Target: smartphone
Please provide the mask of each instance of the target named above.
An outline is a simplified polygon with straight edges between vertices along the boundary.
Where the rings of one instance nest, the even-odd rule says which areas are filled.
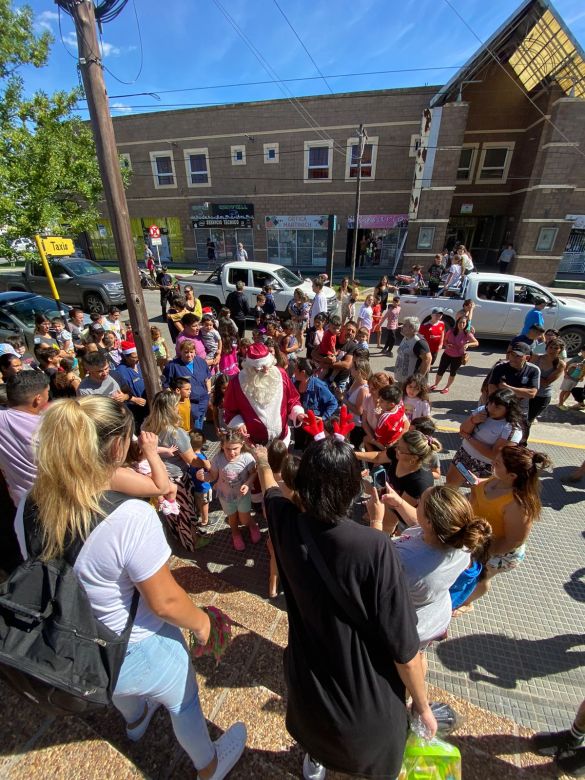
[[[384,469],[378,469],[372,473],[372,480],[373,484],[377,491],[379,495],[385,494],[387,487],[387,477],[386,473]]]
[[[473,485],[477,485],[479,481],[478,477],[471,472],[460,462],[456,464],[457,470],[461,473],[468,484]]]

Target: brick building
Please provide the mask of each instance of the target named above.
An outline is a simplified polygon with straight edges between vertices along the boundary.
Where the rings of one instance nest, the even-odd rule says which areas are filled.
[[[358,237],[376,237],[378,250],[369,260],[385,273],[419,262],[428,266],[434,253],[461,241],[470,249],[479,268],[494,267],[503,244],[512,242],[516,250],[515,272],[550,284],[567,247],[585,251],[585,55],[548,0],[527,0],[445,86],[387,90],[238,104],[119,117],[114,120],[118,148],[133,176],[127,194],[137,253],[142,258],[144,232],[151,223],[162,227],[161,257],[208,265],[208,241],[213,242],[216,260],[232,259],[238,242],[242,242],[250,258],[277,262],[306,270],[324,268],[331,253],[338,277],[349,263],[353,236],[357,162],[356,127],[363,122],[369,135],[362,162],[362,192]],[[109,222],[104,217],[91,233],[92,250],[98,259],[115,257]]]

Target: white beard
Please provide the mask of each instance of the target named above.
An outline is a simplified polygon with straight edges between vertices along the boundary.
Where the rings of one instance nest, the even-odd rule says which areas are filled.
[[[244,364],[243,368],[238,377],[242,391],[267,429],[269,440],[280,437],[282,432],[281,407],[283,396],[283,381],[280,371],[276,366],[272,366],[266,373],[258,372]]]

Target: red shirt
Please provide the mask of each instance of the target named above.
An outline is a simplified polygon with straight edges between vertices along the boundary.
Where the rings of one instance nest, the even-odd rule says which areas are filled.
[[[337,334],[333,333],[332,331],[326,330],[323,335],[323,337],[319,346],[319,353],[324,356],[329,355],[336,355],[336,346]]]
[[[375,432],[375,437],[378,442],[386,447],[390,446],[399,439],[403,432],[405,420],[405,407],[401,400],[392,411],[384,412],[380,417]]]
[[[436,354],[438,351],[442,342],[445,330],[445,324],[441,319],[437,323],[433,323],[430,321],[420,326],[419,333],[424,337],[428,344],[431,353]]]

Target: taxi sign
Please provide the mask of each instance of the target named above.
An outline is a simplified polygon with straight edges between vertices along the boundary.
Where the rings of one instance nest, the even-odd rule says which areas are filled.
[[[51,236],[42,238],[43,248],[47,255],[54,256],[65,256],[74,254],[75,249],[73,240],[61,237]]]

